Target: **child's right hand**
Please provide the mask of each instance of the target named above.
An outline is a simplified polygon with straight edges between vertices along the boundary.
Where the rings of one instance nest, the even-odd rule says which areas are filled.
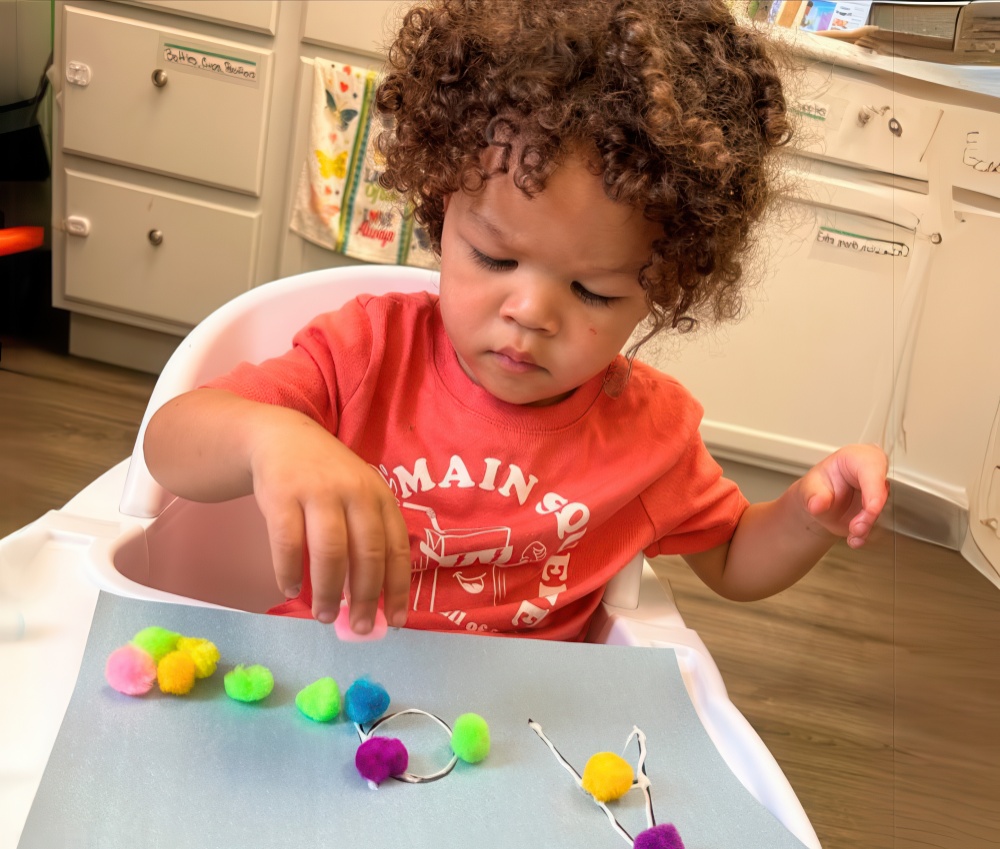
[[[345,585],[350,601],[350,625],[359,635],[371,632],[380,594],[384,594],[384,612],[389,625],[405,624],[410,584],[410,555],[407,529],[394,497],[379,474],[324,428],[305,415],[283,407],[256,403],[218,389],[198,389],[168,401],[151,419],[145,432],[144,455],[149,469],[160,484],[176,495],[199,501],[221,501],[253,493],[266,522],[277,583],[287,597],[297,595],[302,583],[304,550],[309,552],[314,618],[332,623],[338,616]]]
[[[274,423],[256,442],[250,458],[254,494],[267,526],[277,584],[289,598],[301,590],[304,549],[309,554],[313,617],[327,624],[336,620],[345,588],[350,602],[350,624],[355,633],[366,634],[372,630],[380,594],[384,592],[384,613],[389,624],[399,627],[405,624],[410,584],[410,558],[408,532],[394,496],[376,471],[315,421],[292,411],[281,410],[280,423]]]

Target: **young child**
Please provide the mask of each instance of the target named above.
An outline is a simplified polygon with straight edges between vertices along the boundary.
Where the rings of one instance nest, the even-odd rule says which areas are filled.
[[[165,405],[147,426],[144,449],[149,468],[163,487],[190,500],[224,500],[253,492],[267,523],[277,583],[290,600],[275,611],[332,622],[347,591],[353,630],[369,633],[381,597],[389,625],[581,640],[608,580],[636,554],[681,554],[706,584],[728,599],[759,599],[792,585],[841,537],[862,546],[887,499],[887,458],[874,446],[847,446],[821,462],[773,502],[751,505],[709,456],[698,434],[702,408],[676,381],[619,353],[643,321],[652,332],[690,329],[698,321],[731,318],[740,310],[741,259],[768,200],[774,151],[789,138],[780,80],[759,36],[736,25],[722,0],[444,0],[410,9],[392,48],[377,102],[393,129],[379,144],[387,165],[382,183],[408,196],[441,258],[440,295],[363,297],[310,323],[282,358],[248,365]]]

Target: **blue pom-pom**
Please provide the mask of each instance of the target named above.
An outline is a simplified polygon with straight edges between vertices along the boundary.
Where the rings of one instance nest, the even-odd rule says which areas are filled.
[[[633,843],[634,849],[684,849],[684,845],[675,826],[671,824],[661,824],[639,833]]]
[[[347,691],[344,698],[344,711],[349,719],[353,722],[362,725],[373,721],[381,716],[389,706],[390,698],[387,692],[382,686],[363,677],[354,682]]]

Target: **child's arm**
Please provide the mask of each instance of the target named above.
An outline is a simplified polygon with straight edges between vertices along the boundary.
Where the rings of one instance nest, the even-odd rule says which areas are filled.
[[[351,602],[351,628],[362,634],[371,630],[379,596],[384,584],[385,614],[390,625],[404,624],[409,594],[410,557],[407,528],[393,496],[377,473],[328,431],[307,416],[288,408],[256,403],[222,390],[199,389],[170,400],[149,420],[144,441],[144,454],[149,470],[160,484],[176,495],[199,501],[219,501],[253,493],[266,522],[278,586],[289,596],[295,596],[301,587],[303,549],[309,549],[314,617],[330,623],[337,617],[346,576]]]
[[[887,499],[887,457],[878,447],[871,445],[853,445],[839,450],[822,461],[794,483],[777,500],[752,505],[745,511],[730,542],[709,551],[685,556],[686,561],[708,586],[724,597],[744,601],[755,600],[772,595],[792,585],[809,571],[839,537],[846,537],[849,546],[856,548],[864,544]]]

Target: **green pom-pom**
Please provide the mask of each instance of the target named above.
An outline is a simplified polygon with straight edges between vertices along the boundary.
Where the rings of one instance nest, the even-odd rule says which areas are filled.
[[[490,735],[488,726],[485,720],[477,714],[467,713],[458,717],[455,722],[451,739],[451,747],[454,754],[467,763],[477,763],[481,761],[488,755],[490,748]]]
[[[157,664],[166,655],[176,649],[178,641],[182,635],[157,626],[152,626],[143,629],[137,633],[131,642],[151,656]]]
[[[273,675],[269,669],[260,665],[243,666],[238,665],[224,676],[224,686],[227,694],[230,698],[243,702],[255,702],[264,699],[272,692],[274,685]]]
[[[305,716],[314,721],[321,722],[330,722],[340,713],[341,701],[339,689],[335,680],[330,677],[324,677],[303,688],[296,696],[295,701],[297,707]]]

